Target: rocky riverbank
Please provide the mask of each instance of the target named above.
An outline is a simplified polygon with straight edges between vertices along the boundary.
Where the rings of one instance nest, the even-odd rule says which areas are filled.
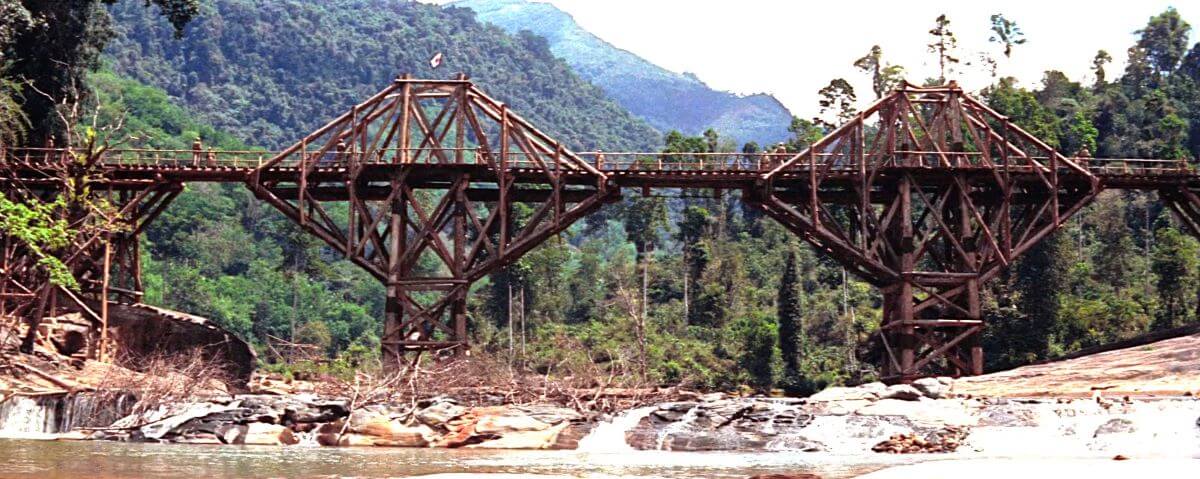
[[[712,401],[663,404],[648,412],[628,434],[629,444],[638,449],[695,450],[794,450],[852,455],[887,453],[976,453],[986,455],[1040,456],[1044,455],[1091,456],[1103,455],[1192,457],[1200,454],[1200,400],[1186,396],[1159,398],[1096,397],[1079,399],[1028,399],[959,397],[953,391],[953,380],[925,379],[911,385],[884,386],[878,382],[854,388],[832,388],[802,400],[724,398]]]
[[[363,446],[408,447],[471,447],[501,449],[573,449],[592,426],[585,416],[573,410],[550,405],[469,406],[460,404],[454,399],[438,397],[407,404],[394,403],[376,404],[353,408],[348,400],[319,398],[309,393],[286,396],[264,395],[239,395],[229,399],[167,405],[145,413],[127,416],[104,428],[77,431],[61,436],[70,439],[170,442],[190,444]]]
[[[59,438],[165,442],[195,444],[356,446],[521,449],[575,449],[583,441],[585,448],[608,451],[624,449],[691,451],[789,451],[849,455],[958,453],[991,456],[1049,456],[1195,457],[1200,454],[1200,399],[1184,396],[1161,398],[1096,397],[1072,399],[975,398],[956,394],[954,380],[930,378],[908,385],[886,386],[878,382],[851,388],[831,388],[803,400],[711,394],[634,409],[609,417],[590,415],[556,405],[471,405],[449,397],[434,397],[410,403],[384,403],[351,408],[351,401],[308,394],[235,396],[227,399],[169,405],[118,420],[111,427],[74,431]]]
[[[800,451],[839,455],[938,454],[1023,456],[1200,457],[1200,384],[1191,365],[1200,363],[1199,336],[1191,335],[1123,350],[970,378],[925,378],[908,385],[871,384],[830,388],[808,398],[737,397],[718,393],[704,395],[673,390],[653,391],[651,396],[622,394],[623,413],[605,415],[593,411],[599,393],[574,391],[556,403],[536,395],[514,400],[515,395],[487,391],[398,400],[388,394],[365,400],[354,387],[343,397],[328,392],[322,395],[269,381],[257,381],[251,385],[259,394],[233,395],[214,389],[201,400],[171,400],[132,415],[128,396],[109,396],[118,402],[108,407],[98,397],[72,393],[62,397],[18,394],[0,402],[0,434],[46,437],[182,443],[447,448],[542,449],[718,451]],[[1084,378],[1094,378],[1094,386],[1085,388]],[[1139,365],[1129,364],[1134,353]]]

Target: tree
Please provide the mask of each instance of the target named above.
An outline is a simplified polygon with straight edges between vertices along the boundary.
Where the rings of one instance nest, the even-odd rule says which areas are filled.
[[[1161,307],[1152,325],[1155,330],[1167,329],[1181,325],[1188,321],[1190,308],[1189,303],[1194,299],[1197,286],[1197,274],[1200,269],[1200,248],[1195,240],[1188,237],[1177,229],[1169,227],[1159,229],[1153,255],[1151,268],[1156,277],[1156,286]]]
[[[854,117],[857,112],[855,107],[856,95],[852,86],[845,79],[837,78],[830,81],[828,85],[819,90],[820,116],[813,121],[830,129],[845,123]]]
[[[1141,36],[1135,47],[1145,58],[1154,73],[1160,76],[1168,75],[1174,71],[1187,52],[1189,34],[1191,27],[1179,14],[1173,7],[1169,7],[1165,12],[1150,18],[1146,26],[1134,33]]]
[[[793,135],[786,143],[787,150],[791,152],[800,152],[823,137],[825,133],[824,129],[819,125],[813,121],[802,119],[794,116],[787,130]]]
[[[114,34],[109,17],[102,5],[112,5],[118,0],[86,0],[64,1],[22,0],[18,4],[9,0],[0,11],[1,33],[14,32],[10,46],[5,52],[14,60],[6,73],[11,77],[25,81],[23,110],[30,123],[29,143],[41,145],[53,137],[59,144],[65,143],[64,126],[54,112],[56,106],[73,89],[81,91],[88,71],[98,66],[100,53]],[[199,13],[199,0],[144,0],[147,6],[156,5],[174,27],[177,36],[181,36],[185,25]]]
[[[0,78],[0,144],[19,144],[24,138],[29,126],[28,119],[21,107],[21,99],[20,94],[21,86],[17,83],[7,79]]]
[[[900,66],[886,64],[882,57],[882,51],[880,46],[874,45],[868,53],[854,62],[854,66],[872,77],[872,89],[877,100],[897,86],[902,80],[904,68]]]
[[[1093,67],[1092,69],[1096,78],[1095,86],[1098,87],[1105,85],[1106,77],[1105,66],[1112,61],[1111,55],[1106,50],[1100,49],[1092,61]]]
[[[1065,256],[1064,249],[1070,246],[1063,234],[1052,234],[1029,250],[1016,266],[1016,287],[1019,293],[1018,309],[1025,317],[1025,325],[1018,337],[1010,338],[1015,344],[1013,357],[1022,364],[1047,357],[1051,346],[1052,336],[1059,319],[1061,303],[1060,290],[1052,285],[1063,284],[1066,265],[1062,262]]]
[[[1006,18],[1001,14],[993,14],[990,18],[992,24],[991,29],[993,34],[989,39],[990,42],[999,43],[1003,48],[1003,55],[1010,59],[1014,46],[1024,44],[1026,40],[1022,31],[1015,21],[1012,21]]]
[[[708,263],[709,257],[708,245],[702,241],[713,226],[713,219],[708,210],[700,206],[692,205],[686,207],[683,212],[683,219],[679,222],[678,239],[681,245],[685,270],[683,277],[684,315],[691,323],[690,293],[691,285],[696,283],[703,272]]]
[[[795,253],[789,250],[786,256],[783,274],[780,279],[779,289],[777,297],[777,316],[779,327],[779,348],[781,353],[784,369],[784,386],[791,392],[802,382],[802,374],[800,368],[800,362],[805,352],[803,324],[803,309],[799,288],[799,281]]]
[[[777,328],[768,315],[760,313],[753,313],[737,321],[733,325],[736,335],[740,338],[741,354],[738,361],[744,371],[748,374],[751,384],[756,390],[763,391],[769,390],[774,384],[775,380],[774,374],[776,343],[778,336]]]
[[[941,14],[935,20],[935,26],[929,32],[932,38],[931,43],[927,45],[929,52],[937,55],[939,70],[939,83],[945,83],[947,78],[947,74],[953,70],[953,65],[961,62],[956,55],[957,45],[957,39],[953,33],[949,28],[950,21],[945,14]]]

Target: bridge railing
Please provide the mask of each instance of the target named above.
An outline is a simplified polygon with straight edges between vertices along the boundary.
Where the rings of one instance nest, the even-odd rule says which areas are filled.
[[[265,151],[200,149],[196,150],[164,149],[115,148],[106,150],[101,153],[100,163],[104,166],[119,167],[154,167],[175,168],[204,167],[250,169],[261,165],[270,157],[270,153]],[[34,167],[81,158],[87,153],[80,150],[56,148],[7,148],[0,146],[0,158],[8,165],[25,165]]]
[[[594,151],[577,153],[577,157],[603,171],[689,172],[694,171],[746,172],[766,172],[793,157],[794,153],[710,153],[616,152]],[[273,157],[273,152],[252,150],[118,148],[104,151],[102,165],[116,167],[213,168],[251,169],[260,167]],[[391,164],[406,153],[408,158],[423,157],[422,164],[438,164],[438,155],[427,154],[437,149],[450,163],[477,164],[501,163],[509,169],[535,169],[564,167],[543,155],[535,159],[523,152],[510,152],[503,163],[498,152],[472,148],[411,148],[404,152],[398,149],[379,149],[370,154],[334,152],[307,157],[309,165],[317,167],[339,167],[352,161],[362,164]],[[1072,161],[1096,175],[1160,176],[1194,174],[1194,168],[1185,160],[1163,160],[1157,159],[1068,157]],[[963,168],[980,167],[977,153],[966,152],[938,153],[919,151],[897,151],[889,155],[863,155],[866,163],[871,165],[902,160],[906,166],[931,169],[942,167]],[[7,148],[0,144],[0,160],[10,166],[24,164],[34,166],[67,159],[67,155],[79,155],[78,151],[56,148]],[[787,171],[809,171],[813,164],[829,172],[851,172],[861,168],[855,160],[835,153],[813,153],[813,161],[796,162]],[[299,159],[274,165],[283,168],[300,166]],[[1035,157],[1039,162],[1046,163],[1049,158]]]
[[[1071,159],[1080,165],[1086,168],[1094,174],[1110,176],[1122,175],[1141,176],[1160,176],[1189,174],[1193,172],[1193,167],[1185,159],[1173,160],[1145,159],[1131,158],[1095,158],[1077,157]]]

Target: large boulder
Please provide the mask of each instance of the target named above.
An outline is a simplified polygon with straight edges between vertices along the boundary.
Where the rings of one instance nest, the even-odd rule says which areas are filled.
[[[437,434],[425,424],[407,425],[398,420],[379,414],[358,414],[357,410],[350,422],[348,432],[359,435],[371,437],[374,445],[381,446],[404,447],[426,447]]]
[[[182,351],[195,351],[205,356],[206,360],[222,369],[221,373],[235,386],[246,386],[256,365],[256,354],[247,342],[206,318],[139,303],[135,304],[109,303],[109,336],[132,357],[150,357],[163,354],[172,354]],[[131,362],[122,365],[137,370],[140,364]],[[99,303],[90,302],[92,307],[98,309]]]
[[[432,428],[447,429],[448,423],[464,414],[468,411],[465,407],[458,405],[454,400],[439,400],[419,410],[415,413],[415,418],[422,423]]]
[[[880,398],[887,390],[887,386],[882,383],[876,382],[853,387],[834,387],[828,388],[809,397],[808,402],[848,401],[853,400],[875,400]]]
[[[933,399],[940,399],[949,396],[950,389],[952,382],[951,378],[943,377],[926,377],[914,380],[910,386],[914,388],[926,397]]]
[[[569,422],[562,422],[553,426],[537,421],[544,426],[539,429],[510,429],[495,439],[488,440],[466,446],[470,448],[515,449],[549,449],[555,445],[560,434],[569,427]],[[531,427],[533,423],[529,423],[522,426]]]
[[[293,445],[300,442],[291,429],[280,425],[261,423],[249,423],[240,444],[251,445]]]
[[[523,415],[506,415],[488,416],[481,417],[474,427],[475,433],[488,434],[495,434],[502,435],[513,432],[542,431],[551,427],[551,425],[534,418]]]

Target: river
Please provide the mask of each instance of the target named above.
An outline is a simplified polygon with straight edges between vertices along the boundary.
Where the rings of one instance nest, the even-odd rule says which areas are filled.
[[[610,453],[591,453],[575,451],[529,451],[462,449],[354,448],[214,446],[104,442],[0,440],[0,478],[64,479],[86,477],[90,479],[200,477],[206,479],[277,477],[311,478],[330,477],[380,478],[447,473],[493,473],[555,475],[585,477],[743,478],[762,473],[815,473],[826,479],[852,477],[889,466],[912,462],[912,457],[880,456],[865,464],[864,458],[841,458],[825,454],[786,452],[743,453],[700,453],[649,451]]]

